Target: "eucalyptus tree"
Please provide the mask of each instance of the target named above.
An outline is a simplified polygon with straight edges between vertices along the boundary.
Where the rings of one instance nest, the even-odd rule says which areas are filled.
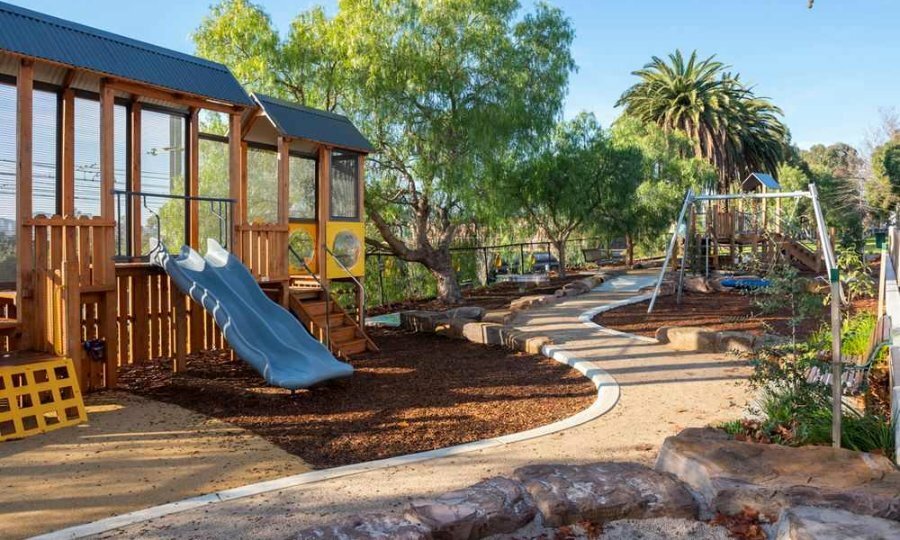
[[[718,174],[718,189],[723,192],[730,183],[753,171],[774,172],[782,159],[788,134],[780,118],[782,112],[766,98],[759,97],[735,75],[727,71],[728,67],[714,58],[699,59],[695,50],[687,59],[677,50],[665,60],[656,56],[641,69],[632,73],[641,80],[624,92],[616,105],[625,107],[626,114],[659,126],[668,132],[682,131],[691,139],[694,156],[705,159],[714,165]]]
[[[244,0],[226,0],[214,7],[194,36],[200,54],[226,63],[250,88],[347,114],[356,122],[378,150],[370,157],[366,203],[367,215],[382,238],[367,238],[367,242],[389,250],[402,259],[425,265],[437,279],[440,299],[458,302],[460,293],[449,250],[462,225],[476,218],[477,202],[494,188],[493,164],[516,140],[537,137],[548,131],[560,112],[573,62],[570,49],[574,34],[570,21],[557,9],[541,3],[525,13],[516,0],[340,0],[335,17],[327,18],[319,8],[299,14],[286,37],[279,36],[264,10]]]

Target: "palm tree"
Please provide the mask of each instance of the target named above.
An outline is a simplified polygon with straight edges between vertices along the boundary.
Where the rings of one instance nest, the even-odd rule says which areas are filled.
[[[727,72],[727,66],[711,57],[700,61],[695,50],[686,60],[680,51],[668,55],[668,62],[656,56],[640,70],[632,72],[642,80],[624,92],[616,106],[624,105],[626,113],[646,122],[658,125],[667,131],[679,130],[687,134],[693,143],[695,156],[707,160],[716,167],[719,177],[718,191],[724,191],[730,182],[737,180],[754,170],[774,172],[782,158],[787,138],[787,131],[780,119],[781,111],[765,98],[756,97],[751,89],[744,85],[739,76]]]

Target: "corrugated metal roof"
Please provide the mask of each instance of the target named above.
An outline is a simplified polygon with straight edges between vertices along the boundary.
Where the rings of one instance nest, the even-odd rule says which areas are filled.
[[[367,153],[374,152],[374,148],[347,117],[333,113],[303,106],[260,94],[253,94],[254,98],[282,135],[289,137],[302,138],[343,148],[357,150]]]
[[[0,49],[20,54],[89,70],[128,80],[141,82],[239,105],[251,105],[252,101],[228,68],[220,64],[29,10],[0,2]]]
[[[742,183],[742,188],[745,190],[751,190],[761,185],[770,190],[780,190],[781,188],[780,184],[770,175],[766,173],[754,172],[749,175]]]

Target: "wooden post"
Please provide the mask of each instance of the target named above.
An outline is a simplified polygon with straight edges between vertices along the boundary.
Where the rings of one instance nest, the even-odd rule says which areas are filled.
[[[363,211],[364,207],[365,177],[365,163],[366,157],[363,153],[358,156],[358,183],[357,187],[358,191],[357,199],[359,220],[364,221]],[[358,321],[361,329],[365,330],[366,302],[366,298],[364,286],[365,282],[364,270],[363,276],[359,277],[360,286],[357,295]],[[485,275],[487,276],[488,270],[487,261],[485,255]],[[362,256],[365,257],[365,250],[364,248]]]
[[[327,224],[331,216],[330,201],[330,188],[331,148],[323,145],[318,148],[318,176],[317,213],[318,219],[316,253],[315,257],[317,262],[320,279],[327,283],[327,254],[325,250],[327,243]]]
[[[244,194],[242,178],[242,160],[241,127],[242,118],[240,113],[235,112],[230,114],[229,133],[229,176],[230,198],[234,199],[232,245],[230,249],[235,256],[242,260],[242,244],[241,231],[246,213],[246,199]]]
[[[33,346],[32,339],[33,335],[32,322],[36,317],[33,311],[33,247],[31,227],[25,224],[32,218],[33,211],[32,200],[33,170],[33,63],[23,60],[19,66],[17,79],[16,154],[16,211],[17,233],[17,264],[18,268],[17,285],[17,317],[21,334],[19,345],[26,350]]]
[[[278,161],[277,178],[278,186],[277,209],[277,223],[286,230],[274,232],[276,251],[274,255],[277,259],[275,277],[280,278],[288,278],[288,255],[287,246],[289,234],[290,192],[290,138],[279,136],[277,140]],[[288,307],[289,280],[281,283],[280,303],[284,306]]]
[[[100,284],[110,287],[103,295],[102,306],[102,336],[105,340],[106,356],[106,388],[115,388],[117,381],[118,357],[118,329],[117,318],[118,300],[116,286],[115,268],[113,258],[115,251],[114,227],[105,227],[94,230],[101,232],[100,237],[95,236],[93,241],[102,243],[93,250],[99,260],[93,260],[94,273],[101,275]],[[115,165],[114,140],[114,92],[105,80],[101,82],[100,95],[100,209],[102,219],[110,221],[115,221],[114,208]]]
[[[62,94],[61,157],[61,191],[60,212],[61,216],[75,216],[74,198],[75,168],[74,152],[75,148],[75,94],[73,89],[65,88]]]
[[[170,288],[171,303],[174,313],[174,352],[175,360],[173,364],[173,371],[177,373],[185,371],[186,365],[186,355],[188,338],[186,306],[187,298],[172,284]]]
[[[190,181],[188,194],[195,197],[199,195],[199,135],[200,125],[198,108],[191,108],[189,122],[189,150],[188,155],[190,160],[188,165]],[[196,249],[200,249],[199,226],[199,201],[195,200],[191,200],[189,204],[189,221],[190,225],[189,234],[189,245]]]
[[[79,383],[84,389],[87,381],[87,371],[82,364],[83,358],[81,343],[81,315],[79,269],[77,261],[68,259],[63,270],[63,285],[64,337],[66,354],[73,362]]]
[[[131,160],[131,191],[140,192],[142,188],[141,170],[142,166],[142,104],[136,101],[131,104],[130,140],[131,148],[130,156]],[[140,197],[133,197],[127,202],[131,204],[131,243],[132,247],[131,256],[140,256],[142,249],[142,206]]]

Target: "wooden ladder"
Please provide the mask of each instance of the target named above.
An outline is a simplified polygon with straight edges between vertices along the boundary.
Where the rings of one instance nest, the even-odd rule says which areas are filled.
[[[289,298],[289,310],[298,318],[314,337],[327,346],[335,355],[347,360],[353,355],[369,351],[378,351],[377,347],[356,320],[349,314],[333,299],[326,300],[326,293],[319,286],[314,287],[309,283],[299,283],[295,281],[290,291]]]

